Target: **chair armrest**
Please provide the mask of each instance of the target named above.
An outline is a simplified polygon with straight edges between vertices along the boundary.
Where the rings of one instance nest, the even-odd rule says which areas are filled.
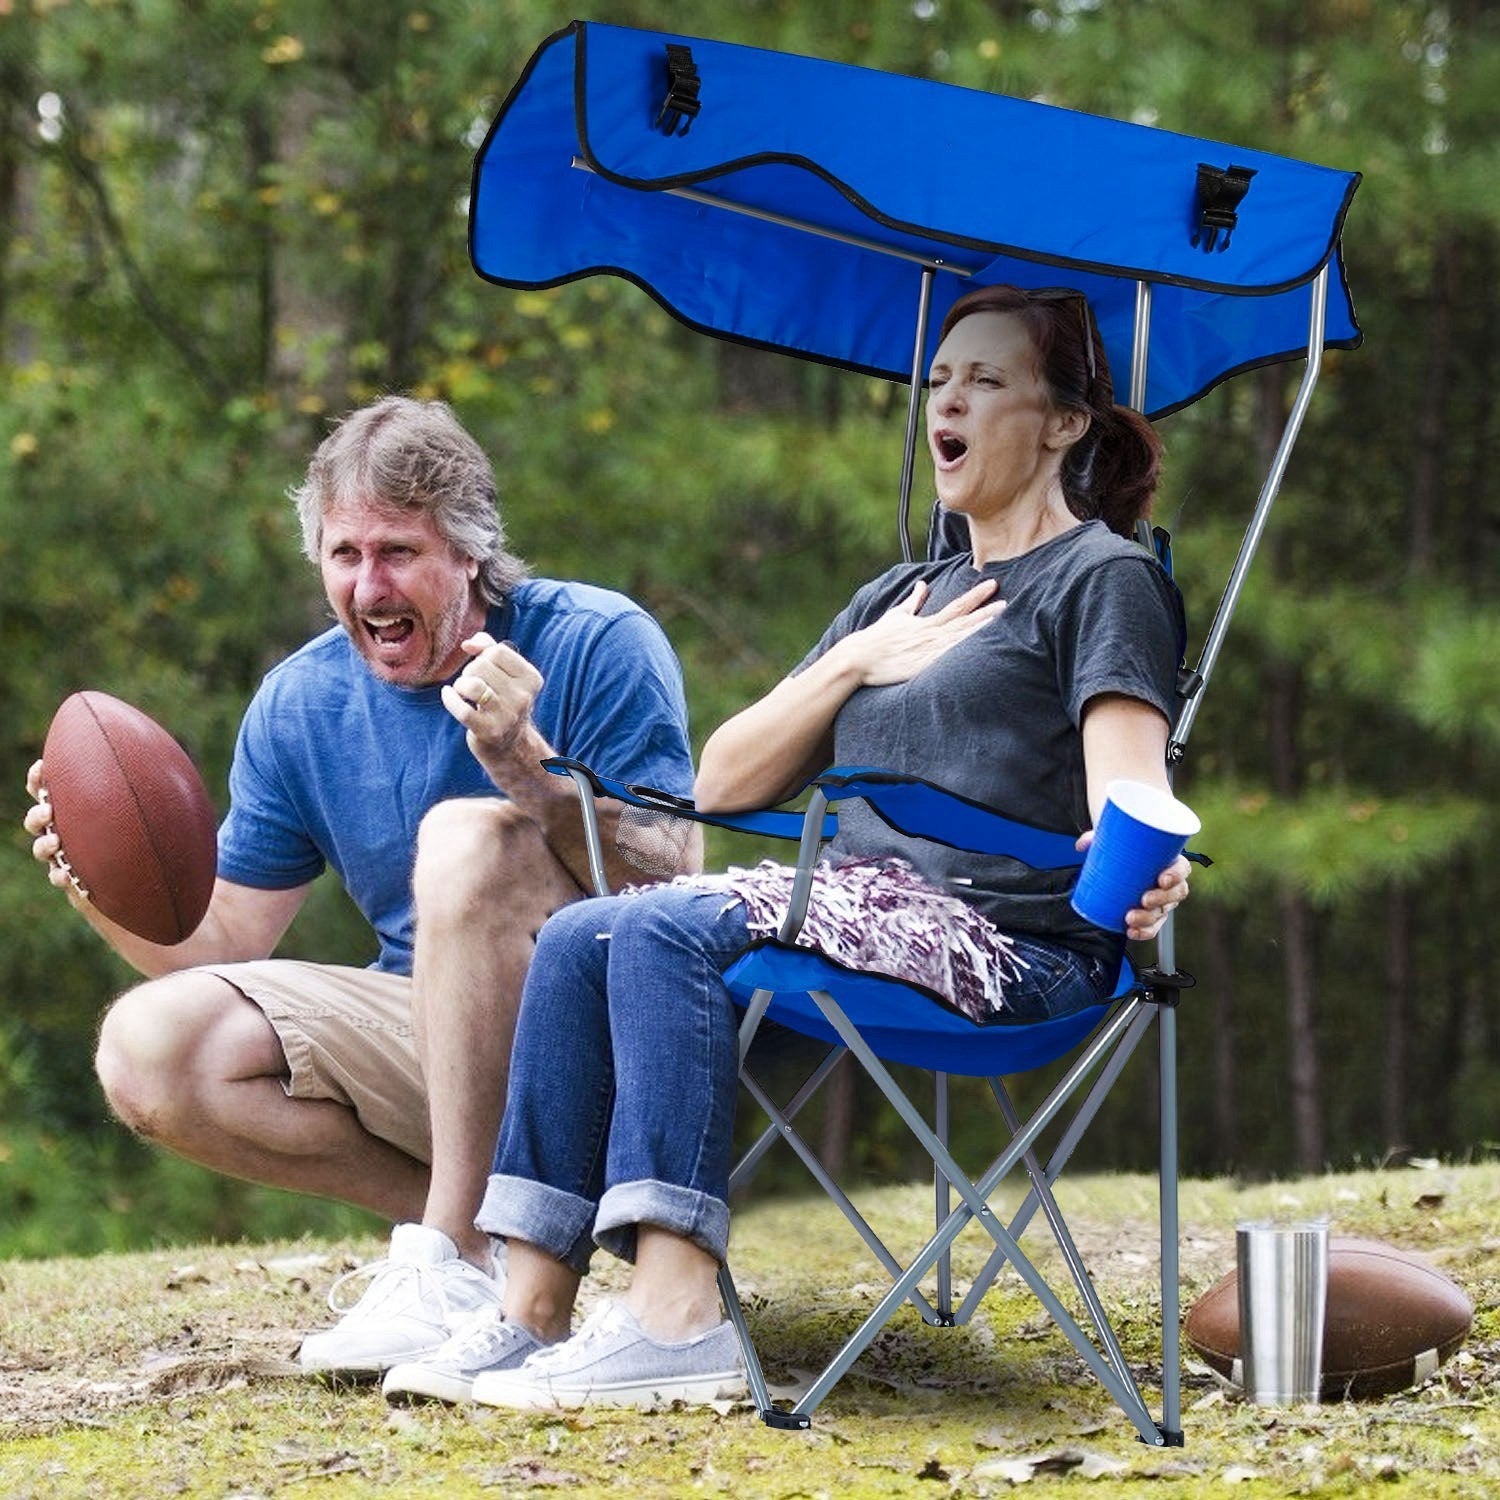
[[[560,776],[578,772],[588,781],[596,797],[611,797],[631,805],[671,814],[705,824],[742,832],[791,840],[801,839],[805,818],[803,812],[772,809],[730,813],[701,813],[690,800],[652,788],[620,781],[600,774],[573,758],[556,755],[540,762],[547,771]],[[824,820],[822,836],[825,840],[833,837],[837,827],[837,814],[827,814]]]
[[[830,803],[857,797],[866,800],[883,820],[899,832],[975,853],[1008,855],[1036,869],[1062,869],[1080,866],[1085,856],[1076,850],[1076,835],[1043,829],[1008,818],[995,810],[912,775],[865,767],[834,767],[823,772],[812,782]],[[1200,851],[1184,850],[1184,857],[1206,868],[1214,861]]]
[[[832,767],[813,781],[830,803],[857,797],[866,801],[881,819],[898,832],[973,853],[1009,856],[1039,870],[1075,869],[1083,860],[1074,834],[1041,829],[1009,818],[993,809],[917,777],[872,767]]]

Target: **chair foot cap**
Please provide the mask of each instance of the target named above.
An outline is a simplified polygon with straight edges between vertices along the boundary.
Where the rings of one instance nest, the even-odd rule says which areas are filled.
[[[1181,1448],[1186,1445],[1183,1430],[1167,1430],[1158,1423],[1156,1426],[1159,1437],[1155,1443],[1143,1436],[1137,1440],[1150,1446],[1173,1448]]]
[[[759,1414],[766,1426],[781,1430],[808,1430],[811,1425],[810,1415],[783,1411],[771,1408],[761,1410]]]

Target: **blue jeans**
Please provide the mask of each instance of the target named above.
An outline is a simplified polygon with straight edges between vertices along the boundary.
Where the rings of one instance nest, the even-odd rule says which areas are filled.
[[[728,1181],[738,1074],[737,1015],[720,972],[749,941],[742,907],[724,894],[662,887],[631,896],[588,899],[561,909],[542,928],[524,989],[512,1059],[508,1099],[492,1176],[476,1223],[487,1232],[526,1240],[582,1272],[595,1244],[632,1260],[638,1223],[671,1229],[723,1261],[728,1241]]]
[[[1012,935],[1013,952],[1028,965],[1021,983],[1006,986],[1005,996],[1010,1014],[1023,1022],[1056,1019],[1107,999],[1118,977],[1120,961],[1117,956],[1111,964],[1045,939]]]
[[[529,1242],[582,1273],[595,1245],[633,1261],[637,1225],[650,1224],[679,1234],[723,1262],[729,1237],[728,1182],[738,1081],[738,1014],[721,973],[749,942],[743,906],[724,893],[659,886],[631,896],[588,899],[561,909],[543,926],[525,984],[512,1059],[508,1099],[491,1178],[476,1223],[485,1232]],[[1017,943],[1031,968],[1013,993],[1018,1014],[1031,1020],[1064,1014],[1101,999],[1113,977],[1100,962],[1030,938]]]

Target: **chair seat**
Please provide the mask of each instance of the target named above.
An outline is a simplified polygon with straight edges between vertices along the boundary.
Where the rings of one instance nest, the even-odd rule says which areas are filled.
[[[836,1044],[841,1040],[808,992],[821,990],[833,996],[880,1059],[963,1076],[1000,1077],[1043,1066],[1073,1051],[1099,1025],[1115,1001],[1136,989],[1136,978],[1128,960],[1122,962],[1121,976],[1109,1000],[1054,1020],[976,1024],[928,991],[885,976],[854,970],[810,948],[788,946],[769,938],[752,945],[726,968],[724,977],[734,999],[746,1005],[758,989],[773,994],[766,1016],[800,1033]]]

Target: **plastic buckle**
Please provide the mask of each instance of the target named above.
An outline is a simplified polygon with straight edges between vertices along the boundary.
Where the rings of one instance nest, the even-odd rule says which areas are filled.
[[[1146,992],[1146,999],[1152,1003],[1174,1008],[1178,1005],[1181,991],[1196,987],[1196,977],[1185,971],[1175,970],[1169,973],[1153,966],[1140,971],[1137,976],[1141,986]]]
[[[1197,168],[1197,196],[1198,218],[1190,242],[1208,253],[1228,250],[1233,231],[1238,225],[1238,208],[1248,189],[1256,170],[1233,165],[1222,168],[1200,163]]]
[[[702,107],[698,98],[700,79],[688,45],[668,43],[666,48],[669,79],[668,92],[655,122],[656,127],[669,136],[685,136]]]
[[[1197,695],[1204,685],[1204,679],[1200,671],[1183,666],[1178,672],[1175,685],[1177,694],[1180,698],[1186,701]]]

